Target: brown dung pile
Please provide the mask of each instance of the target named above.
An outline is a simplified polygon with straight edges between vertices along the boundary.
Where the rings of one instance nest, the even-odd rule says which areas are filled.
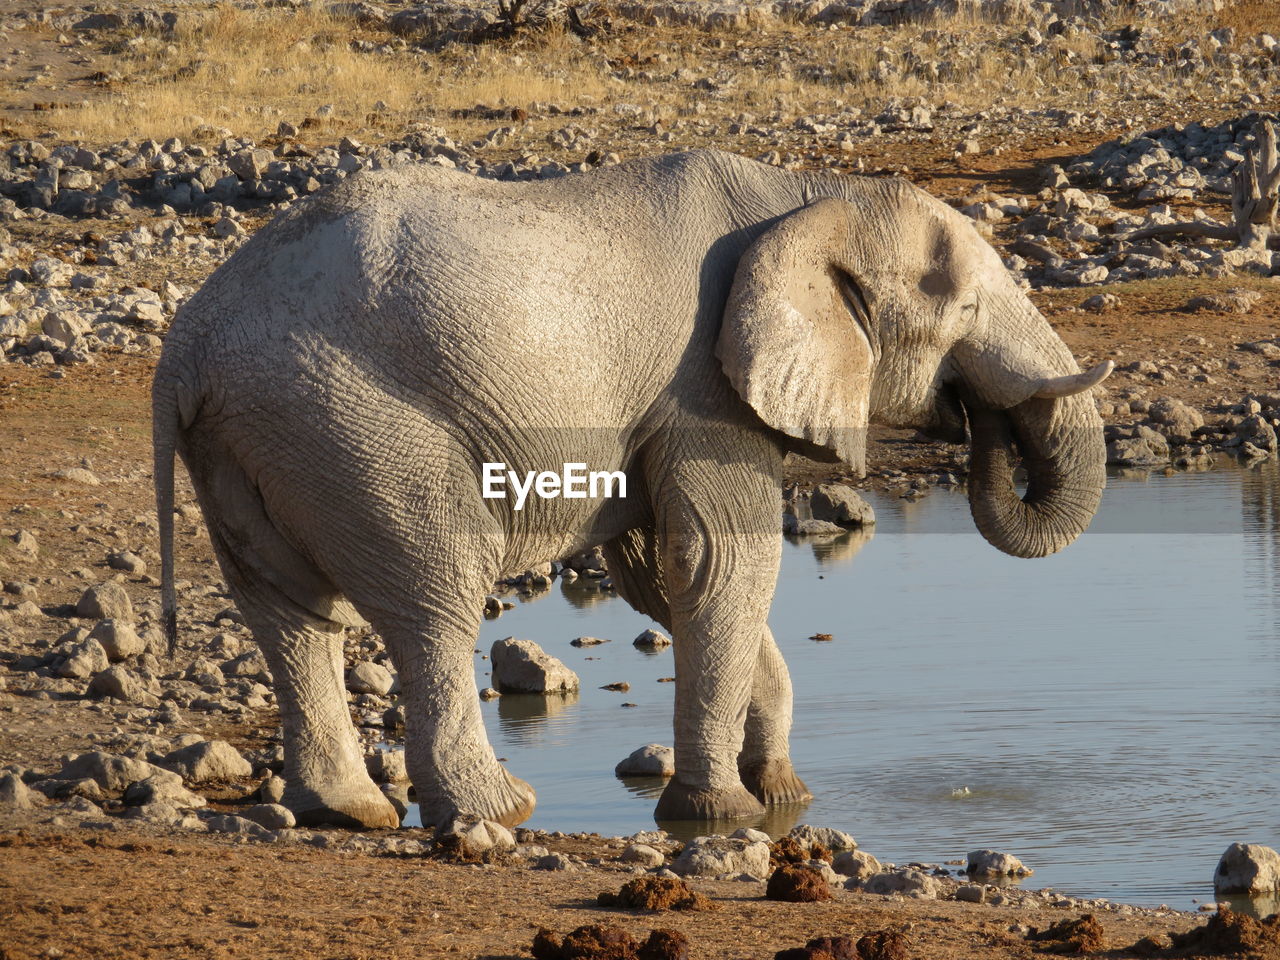
[[[628,881],[617,893],[601,892],[597,897],[598,906],[651,911],[675,910],[684,911],[708,911],[717,909],[715,903],[693,890],[682,880],[677,878],[644,876]]]
[[[850,936],[823,937],[810,940],[805,947],[786,949],[775,954],[775,960],[909,960],[909,942],[903,934],[891,931],[882,930],[867,934],[856,941]]]
[[[801,866],[784,865],[777,868],[768,879],[765,895],[767,899],[785,902],[814,902],[831,900],[833,897],[825,878],[814,870]]]
[[[531,950],[534,960],[689,960],[689,940],[677,931],[657,929],[651,931],[647,940],[641,943],[621,928],[593,924],[580,927],[561,938],[552,931],[540,929],[534,939]]]
[[[1095,953],[1104,949],[1104,929],[1094,915],[1088,914],[1073,920],[1060,921],[1043,930],[1032,930],[1027,936],[1028,940],[1040,942],[1045,945],[1039,948],[1043,952],[1069,955]]]
[[[785,836],[770,845],[770,862],[772,867],[788,864],[804,863],[809,860],[822,860],[830,863],[833,858],[831,851],[821,843],[815,842],[810,843],[801,841],[791,836]]]
[[[1245,956],[1262,960],[1280,960],[1280,914],[1274,914],[1262,921],[1248,915],[1224,909],[1210,918],[1204,925],[1182,934],[1171,934],[1172,945],[1163,956],[1196,956],[1205,955],[1228,956]]]

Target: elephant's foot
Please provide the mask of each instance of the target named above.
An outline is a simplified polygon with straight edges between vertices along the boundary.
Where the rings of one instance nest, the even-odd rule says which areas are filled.
[[[536,797],[533,789],[528,783],[499,767],[496,775],[485,782],[466,789],[452,790],[441,788],[420,792],[418,801],[423,825],[441,825],[461,815],[471,815],[510,827],[516,826],[529,818],[535,809]]]
[[[732,820],[758,818],[764,811],[763,805],[741,783],[727,789],[713,790],[692,788],[674,779],[669,782],[660,798],[655,811],[655,820]]]
[[[401,819],[394,806],[371,781],[345,785],[328,785],[319,789],[313,789],[290,781],[286,787],[281,803],[293,812],[298,824],[304,826],[329,825],[351,829],[394,829],[400,826]]]
[[[796,774],[790,760],[783,758],[753,762],[740,766],[740,776],[747,790],[765,805],[800,803],[809,801],[814,797],[804,783]]]

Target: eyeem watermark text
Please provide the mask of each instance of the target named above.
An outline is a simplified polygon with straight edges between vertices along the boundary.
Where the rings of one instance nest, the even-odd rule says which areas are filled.
[[[484,462],[482,466],[482,494],[485,499],[507,499],[507,486],[515,492],[514,510],[521,510],[531,492],[543,499],[553,499],[560,497],[571,499],[626,497],[626,477],[624,471],[588,471],[586,463],[563,463],[563,472],[547,471],[527,471],[522,479],[516,471],[508,469],[504,462]]]

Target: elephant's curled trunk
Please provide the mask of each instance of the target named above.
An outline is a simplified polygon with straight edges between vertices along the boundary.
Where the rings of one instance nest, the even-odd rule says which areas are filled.
[[[1087,528],[1099,505],[1105,482],[1105,448],[1102,429],[1090,394],[1057,399],[1028,399],[1007,410],[993,410],[977,402],[965,403],[971,434],[971,456],[968,492],[972,515],[981,535],[1003,552],[1026,559],[1046,556],[1066,547]],[[1020,458],[1027,474],[1027,493],[1020,499],[1014,484],[1014,471]]]

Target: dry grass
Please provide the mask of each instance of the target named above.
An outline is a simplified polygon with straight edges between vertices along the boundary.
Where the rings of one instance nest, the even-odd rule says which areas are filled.
[[[297,123],[328,106],[326,128],[340,133],[380,125],[403,129],[405,124],[478,102],[523,104],[536,99],[554,100],[603,94],[600,70],[559,35],[544,36],[539,58],[521,57],[495,47],[457,47],[437,57],[421,54],[388,34],[375,34],[316,10],[259,9],[246,11],[223,5],[200,22],[188,17],[172,39],[147,34],[122,40],[109,49],[113,69],[122,76],[106,98],[46,113],[46,120],[66,134],[98,142],[123,137],[187,137],[201,123],[231,129],[235,134],[258,137],[274,132],[282,119]],[[352,46],[355,38],[376,44],[380,49],[363,53]]]
[[[1117,63],[1097,38],[1085,35],[1052,37],[1035,52],[1019,39],[1022,26],[984,23],[965,13],[926,25],[827,30],[780,22],[758,30],[703,33],[687,28],[624,29],[586,44],[556,29],[510,42],[481,45],[453,44],[436,53],[416,50],[400,38],[313,10],[222,8],[201,20],[186,16],[175,37],[121,36],[93,64],[121,75],[106,97],[42,114],[39,122],[67,137],[103,142],[126,137],[188,137],[201,122],[255,138],[275,132],[280,119],[298,123],[330,104],[333,110],[317,135],[328,141],[348,133],[377,139],[380,132],[399,133],[416,120],[444,124],[455,137],[470,137],[495,125],[492,121],[456,122],[451,112],[478,104],[526,106],[535,101],[603,107],[619,101],[640,104],[669,119],[696,100],[706,104],[708,118],[777,111],[785,117],[829,111],[838,100],[876,114],[892,98],[917,97],[933,105],[948,99],[971,111],[1012,104],[1029,108],[1110,109],[1139,97],[1215,101],[1244,91],[1208,74],[1180,76],[1172,67],[1138,69]],[[1237,49],[1244,52],[1261,29],[1279,18],[1273,0],[1245,0],[1217,18],[1238,28]],[[703,93],[673,74],[680,66],[724,84],[717,92]],[[1202,31],[1196,22],[1176,34],[1167,23],[1158,25],[1169,48]],[[608,61],[629,56],[645,66],[617,75]],[[561,125],[559,118],[535,119],[534,135]],[[360,53],[353,43],[377,48]]]

